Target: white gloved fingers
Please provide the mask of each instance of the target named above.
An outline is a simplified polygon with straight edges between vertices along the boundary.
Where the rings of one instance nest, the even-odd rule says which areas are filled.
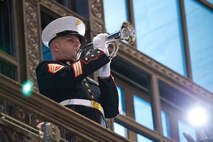
[[[106,45],[108,34],[106,33],[101,33],[99,34],[95,37],[93,39],[93,48],[96,49],[98,48],[104,50],[106,49]]]
[[[104,49],[100,49],[108,56],[109,56],[109,49],[108,48],[109,44],[107,43],[106,42],[105,47]]]
[[[97,35],[93,38],[93,42],[94,42],[94,38],[96,40],[102,40],[106,41],[108,36],[108,34],[106,33],[101,33]]]

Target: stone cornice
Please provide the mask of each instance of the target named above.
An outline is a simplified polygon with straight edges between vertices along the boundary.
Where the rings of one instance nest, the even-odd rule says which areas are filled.
[[[192,94],[200,98],[206,97],[204,99],[209,101],[212,102],[213,102],[213,97],[212,93],[204,89],[198,85],[191,81],[187,79],[175,72],[171,70],[165,66],[161,64],[149,57],[132,47],[127,45],[123,43],[121,43],[120,46],[121,46],[118,52],[118,56],[131,63],[134,64],[151,75],[157,75],[159,79],[162,79],[162,81],[168,81],[177,87],[178,86],[182,86],[178,89],[183,90],[187,90],[188,94]]]

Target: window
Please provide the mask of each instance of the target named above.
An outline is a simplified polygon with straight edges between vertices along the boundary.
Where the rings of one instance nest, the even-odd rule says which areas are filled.
[[[51,60],[52,58],[50,51],[51,50],[42,43],[42,50],[43,56],[43,60]]]
[[[132,66],[132,70],[125,71],[125,69],[129,68],[129,66],[122,66],[119,61],[119,67],[122,69],[120,73],[123,73],[123,71],[127,73],[127,75],[120,76],[116,74],[114,74],[116,72],[117,68],[113,68],[113,76],[115,77],[115,80],[118,85],[119,101],[121,110],[123,110],[123,112],[121,111],[122,116],[115,118],[115,122],[118,124],[114,123],[114,131],[119,134],[134,141],[138,139],[138,140],[143,138],[137,138],[139,133],[142,133],[140,132],[135,132],[134,128],[130,127],[129,126],[129,119],[130,119],[143,125],[151,129],[153,129],[152,115],[150,103],[149,102],[142,99],[142,97],[146,98],[146,100],[149,100],[149,97],[147,89],[143,86],[148,86],[148,77],[144,74],[141,72],[138,74],[134,72],[130,72],[134,70]],[[137,76],[137,80],[139,84],[140,83],[141,87],[137,86],[133,82],[134,81],[130,79],[128,81],[127,79],[122,77],[130,76],[130,74]],[[113,67],[117,65],[117,60],[114,60],[113,65],[114,63]],[[147,122],[147,119],[150,119],[151,122]],[[138,96],[134,96],[134,94],[139,94]],[[143,83],[138,80],[144,81]],[[142,75],[143,79],[141,77]],[[131,80],[131,82],[127,82],[130,81]]]
[[[120,135],[126,138],[127,138],[127,129],[123,126],[115,122],[114,123],[114,132],[115,132]]]
[[[56,0],[56,2],[60,3],[62,5],[71,10],[79,15],[81,15],[83,17],[89,17],[88,6],[88,2],[90,1],[86,0]]]
[[[121,26],[123,22],[128,20],[127,17],[127,7],[126,0],[117,0],[112,2],[111,0],[105,0],[103,1],[104,3],[105,24],[106,30],[108,33],[113,33],[119,30],[120,30]]]
[[[194,129],[182,121],[178,121],[179,136],[179,138],[180,140],[178,141],[182,142],[186,142],[186,140],[183,135],[183,132],[188,132],[196,141],[196,133]]]
[[[73,5],[73,0],[57,0],[55,1],[66,7],[70,9],[74,8],[72,7]]]
[[[169,137],[170,139],[170,133],[169,120],[168,114],[164,111],[161,111],[162,126],[163,130],[163,134],[165,137]]]
[[[175,88],[164,82],[160,80],[159,83],[159,88],[161,100],[161,108],[162,108],[161,112],[162,126],[163,130],[163,134],[164,136],[175,140],[178,141],[182,139],[183,140],[179,142],[185,142],[187,141],[182,141],[185,139],[183,135],[183,133],[185,130],[189,131],[189,133],[193,132],[192,134],[195,132],[191,131],[192,128],[182,121],[179,121],[186,119],[185,116],[185,111],[189,106],[194,104],[196,102],[193,99],[188,97],[188,95]],[[179,137],[177,137],[178,135],[176,134],[179,134]]]
[[[213,52],[213,37],[213,14],[212,10],[211,10],[197,1],[184,1],[185,3],[185,9],[188,34],[190,52],[191,60],[192,72],[193,80],[200,85],[212,92],[213,92],[213,78],[212,74],[213,70],[213,56],[212,58]]]
[[[13,21],[12,16],[12,3],[10,0],[6,0],[0,2],[0,42],[0,73],[12,79],[17,80],[18,80],[17,69],[17,61],[15,57],[16,55],[15,48],[13,44],[13,38],[12,34],[13,30],[13,24],[12,26]]]
[[[155,1],[157,0],[133,0],[134,15],[135,21],[136,37],[137,49],[151,57],[161,63],[167,66],[173,70],[184,76],[187,76],[185,62],[185,54],[183,45],[182,40],[181,23],[179,17],[180,19],[179,0],[162,1],[164,0]]]
[[[17,68],[13,65],[4,60],[3,61],[0,57],[0,73],[15,80],[17,80]]]
[[[2,51],[12,56],[15,56],[15,52],[14,47],[12,43],[12,28],[11,21],[12,23],[11,14],[11,4],[10,0],[4,0],[6,1],[1,1],[0,4],[0,34],[1,32],[0,41],[0,51]]]
[[[52,21],[56,19],[57,18],[55,18],[52,16],[42,11],[41,12],[41,26],[42,30]],[[50,51],[51,50],[42,43],[42,53],[43,57],[42,55],[43,59],[41,60],[51,60],[52,58]]]
[[[117,88],[119,97],[119,110],[120,114],[125,115],[126,115],[125,108],[125,103],[123,89],[122,88],[118,86]]]
[[[141,98],[137,96],[134,96],[134,102],[135,118],[136,122],[137,122],[153,130],[154,128],[153,122],[152,109],[150,103]]]
[[[213,0],[206,0],[210,3],[213,4]]]
[[[124,133],[124,129],[128,134],[128,138],[134,141],[138,139],[138,140],[143,142],[143,139],[139,136],[137,135],[141,132],[135,132],[134,128],[129,127],[129,119],[130,117],[133,121],[135,118],[135,122],[137,122],[151,129],[153,129],[152,113],[151,106],[149,102],[149,89],[148,89],[150,81],[149,74],[144,71],[138,71],[136,67],[135,66],[131,66],[126,62],[121,61],[123,60],[113,60],[112,65],[113,76],[115,77],[115,80],[118,85],[119,100],[121,111],[122,109],[121,114],[125,116],[117,117],[114,122],[120,123],[118,124],[123,126],[118,126],[115,124],[114,126],[117,131],[121,131],[121,135],[125,134]],[[139,96],[134,96],[134,94],[136,94]],[[145,98],[147,100],[145,100],[141,98]],[[124,127],[125,125],[126,123],[126,127]],[[148,121],[146,120],[149,119]],[[120,128],[121,130],[118,129]]]
[[[138,134],[137,136],[138,142],[153,142],[153,141],[143,136]]]

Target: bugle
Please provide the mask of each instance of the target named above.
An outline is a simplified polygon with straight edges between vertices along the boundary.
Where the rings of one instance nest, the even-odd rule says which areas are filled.
[[[119,46],[117,46],[117,42],[122,41],[123,41],[130,44],[134,44],[136,39],[134,26],[130,23],[125,21],[126,22],[123,22],[120,30],[119,31],[109,35],[107,40],[108,44],[112,44],[113,46],[113,48],[110,54],[110,57],[113,58],[116,54],[118,50]],[[83,51],[87,49],[88,47],[92,47],[93,43],[91,43],[93,42],[89,43],[81,47],[80,50],[77,55],[77,59],[79,59]]]

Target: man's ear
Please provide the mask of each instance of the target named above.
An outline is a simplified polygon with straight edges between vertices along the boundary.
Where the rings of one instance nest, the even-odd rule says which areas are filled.
[[[53,42],[51,46],[52,51],[54,52],[58,52],[59,51],[59,47],[57,42]]]

